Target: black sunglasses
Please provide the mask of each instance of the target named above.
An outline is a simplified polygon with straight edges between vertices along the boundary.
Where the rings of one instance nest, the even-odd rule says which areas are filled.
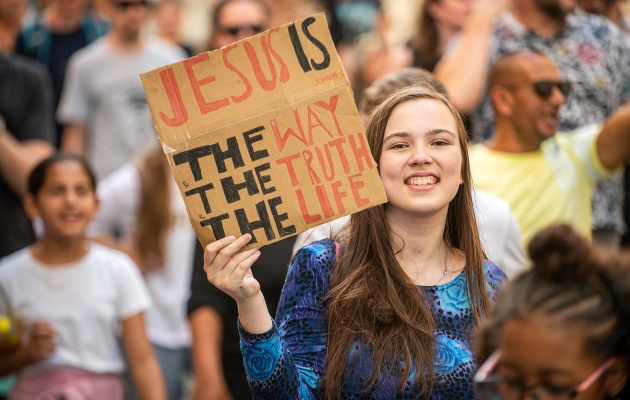
[[[263,31],[264,29],[262,26],[258,25],[245,25],[243,26],[235,26],[225,27],[221,29],[222,32],[227,33],[233,36],[235,36],[239,35],[239,33],[243,31],[248,32],[253,32],[253,34],[257,34]]]
[[[570,82],[562,81],[539,81],[532,84],[537,95],[542,98],[548,98],[552,93],[553,87],[556,86],[563,95],[566,96],[571,92],[572,86]]]
[[[536,94],[541,98],[547,98],[551,96],[554,87],[557,87],[560,92],[565,96],[566,96],[571,92],[572,88],[572,83],[565,81],[557,81],[543,80],[541,81],[537,81],[528,85],[515,87],[505,86],[512,90],[516,90],[529,87],[533,87]]]
[[[132,7],[137,6],[143,6],[143,7],[147,5],[147,1],[146,0],[142,0],[130,1],[126,0],[128,1],[114,1],[114,4],[119,8],[123,10],[126,10]]]

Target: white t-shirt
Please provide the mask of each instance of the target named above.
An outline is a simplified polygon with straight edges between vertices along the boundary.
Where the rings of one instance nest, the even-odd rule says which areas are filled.
[[[189,297],[196,237],[190,224],[185,205],[174,179],[170,179],[170,200],[173,222],[166,239],[165,264],[144,274],[144,278],[153,303],[145,315],[147,334],[152,343],[172,350],[190,346],[191,336],[186,313],[186,305]],[[132,241],[135,230],[140,198],[141,180],[137,167],[132,163],[128,163],[100,182],[97,191],[100,202],[100,210],[88,229],[91,236],[111,235],[115,232],[120,235],[119,239],[128,244]]]
[[[510,279],[528,267],[521,244],[521,233],[517,222],[507,202],[491,194],[475,188],[473,192],[473,204],[479,232],[484,250],[488,259],[500,267]],[[298,235],[293,248],[293,253],[305,245],[311,242],[338,235],[347,225],[351,216],[346,216],[312,228]]]
[[[0,315],[6,315],[24,322],[26,328],[35,321],[46,321],[56,330],[58,346],[50,358],[23,369],[22,374],[53,366],[67,366],[98,373],[120,373],[125,369],[118,342],[118,338],[122,321],[146,310],[151,305],[149,297],[137,267],[128,256],[120,252],[93,242],[87,255],[77,262],[63,265],[45,265],[33,257],[29,246],[0,260]]]

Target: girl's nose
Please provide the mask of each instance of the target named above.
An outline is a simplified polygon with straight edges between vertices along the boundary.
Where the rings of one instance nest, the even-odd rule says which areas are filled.
[[[413,165],[417,165],[429,163],[432,161],[432,157],[426,146],[415,146],[408,162]]]
[[[78,196],[74,191],[70,190],[67,190],[64,197],[65,202],[69,204],[72,204],[77,200]]]

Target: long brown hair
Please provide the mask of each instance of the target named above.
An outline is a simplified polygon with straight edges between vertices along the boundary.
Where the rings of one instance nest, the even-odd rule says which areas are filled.
[[[436,22],[434,18],[428,10],[429,6],[432,2],[436,2],[441,0],[424,0],[420,11],[419,20],[414,37],[412,39],[411,43],[415,53],[415,65],[432,71],[442,55],[438,53],[438,45],[440,42]]]
[[[327,366],[323,386],[324,399],[333,399],[339,396],[341,381],[350,349],[354,341],[361,339],[374,357],[374,369],[366,385],[366,391],[375,383],[383,370],[393,371],[400,361],[405,362],[400,383],[402,390],[414,364],[416,368],[415,387],[427,398],[431,395],[434,379],[434,321],[427,298],[404,272],[395,255],[402,250],[393,248],[391,238],[395,234],[387,223],[384,204],[352,215],[348,236],[344,241],[345,249],[331,277],[331,289],[327,296],[328,338]],[[380,159],[385,128],[394,109],[401,103],[416,99],[431,99],[440,101],[448,107],[456,121],[462,156],[462,185],[449,205],[444,236],[445,243],[464,252],[466,263],[467,294],[476,323],[489,311],[490,305],[484,282],[483,263],[484,254],[477,229],[472,200],[472,186],[469,166],[466,134],[460,116],[444,96],[427,86],[419,85],[393,93],[368,116],[366,134],[374,159]]]
[[[137,215],[136,228],[133,239],[134,247],[141,261],[143,270],[148,271],[162,266],[164,262],[166,240],[173,218],[170,206],[170,181],[172,177],[165,156],[160,145],[156,145],[144,154],[139,161],[139,170],[141,181],[141,192]]]

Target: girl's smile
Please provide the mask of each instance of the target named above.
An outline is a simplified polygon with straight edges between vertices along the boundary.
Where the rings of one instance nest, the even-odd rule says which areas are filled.
[[[66,240],[74,238],[83,240],[87,225],[98,210],[98,203],[91,180],[81,164],[72,160],[66,160],[54,164],[46,173],[45,180],[39,191],[27,201],[27,206],[31,211],[32,215],[40,216],[44,225],[47,236],[59,240]]]
[[[389,201],[390,209],[394,208],[415,214],[433,213],[441,210],[445,213],[449,204],[456,194],[462,181],[461,173],[462,165],[462,154],[457,133],[457,123],[447,106],[436,100],[428,99],[419,99],[405,102],[397,106],[392,113],[386,127],[380,161],[380,175]]]

